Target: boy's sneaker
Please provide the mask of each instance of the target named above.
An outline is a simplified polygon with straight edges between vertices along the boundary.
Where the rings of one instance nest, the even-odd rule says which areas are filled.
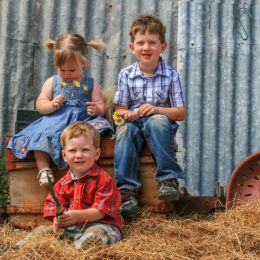
[[[134,192],[130,190],[125,189],[121,189],[123,190],[120,190],[121,194],[121,203],[120,212],[123,217],[125,217],[132,216],[138,212],[140,208],[138,204],[137,197],[137,193]]]
[[[54,177],[51,169],[49,168],[45,168],[41,169],[38,173],[37,180],[38,178],[40,186],[48,186],[48,180],[47,175],[48,175],[52,183],[54,183]]]
[[[180,193],[179,192],[179,184],[178,180],[174,178],[175,179],[169,179],[161,181],[159,185],[159,189],[157,193],[159,199],[162,200],[166,199],[167,200],[179,200]]]

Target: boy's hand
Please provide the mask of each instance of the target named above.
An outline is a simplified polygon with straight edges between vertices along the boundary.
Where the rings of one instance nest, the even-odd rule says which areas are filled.
[[[55,97],[54,98],[52,101],[52,105],[55,109],[59,109],[61,106],[64,100],[64,96],[61,94],[60,94]]]
[[[127,111],[124,115],[125,122],[126,121],[135,121],[138,117],[138,111]]]
[[[57,222],[57,220],[56,216],[53,220],[53,231],[54,233],[58,233],[60,231],[60,227],[59,229]]]
[[[138,111],[138,115],[141,117],[149,116],[155,114],[159,113],[158,112],[158,108],[156,106],[149,104],[144,104],[140,106]]]
[[[95,102],[87,102],[85,103],[87,107],[87,113],[91,116],[96,116],[98,114],[98,110],[97,106]]]
[[[65,212],[60,216],[56,218],[57,227],[59,228],[63,228],[79,222],[85,222],[86,220],[87,219],[82,219],[83,216],[81,210],[70,210]]]

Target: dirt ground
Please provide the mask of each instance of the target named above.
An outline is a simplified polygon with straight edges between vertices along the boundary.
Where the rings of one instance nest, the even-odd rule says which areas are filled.
[[[54,235],[47,234],[39,236],[18,249],[14,247],[18,240],[25,236],[29,231],[17,229],[6,223],[0,224],[0,259],[80,259],[152,259],[156,260],[165,259],[174,259],[178,260],[199,259],[207,260],[234,259],[242,260],[249,259],[260,259],[260,203],[257,202],[221,212],[213,213],[209,215],[201,215],[195,214],[189,217],[169,216],[162,214],[153,214],[148,212],[144,212],[135,220],[130,223],[125,224],[123,232],[124,237],[123,240],[112,245],[94,247],[84,250],[77,250],[71,245],[69,241],[57,239]]]

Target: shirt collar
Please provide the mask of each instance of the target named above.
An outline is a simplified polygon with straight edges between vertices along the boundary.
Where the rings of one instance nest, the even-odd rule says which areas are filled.
[[[166,65],[162,57],[159,57],[158,67],[157,68],[153,76],[160,75],[164,76],[169,77],[170,75],[169,71],[166,69]],[[136,62],[133,66],[131,72],[129,74],[129,78],[134,78],[140,76],[140,77],[144,77],[141,69],[139,65],[139,62]]]
[[[86,179],[86,176],[97,176],[99,171],[99,166],[96,164],[94,164],[86,173],[79,177],[75,176],[72,171],[73,170],[69,169],[68,174],[69,175],[67,175],[70,181],[82,180]]]

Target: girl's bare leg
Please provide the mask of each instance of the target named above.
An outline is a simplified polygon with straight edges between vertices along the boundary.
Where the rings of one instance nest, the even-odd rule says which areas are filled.
[[[45,152],[41,151],[34,151],[34,154],[36,162],[38,169],[39,170],[43,169],[44,168],[49,168],[50,166],[50,159],[49,155]]]
[[[40,186],[48,185],[48,176],[50,180],[52,182],[54,182],[54,177],[51,169],[50,168],[50,158],[48,154],[42,151],[34,151],[35,158],[37,166],[39,171],[37,177],[39,181]]]

